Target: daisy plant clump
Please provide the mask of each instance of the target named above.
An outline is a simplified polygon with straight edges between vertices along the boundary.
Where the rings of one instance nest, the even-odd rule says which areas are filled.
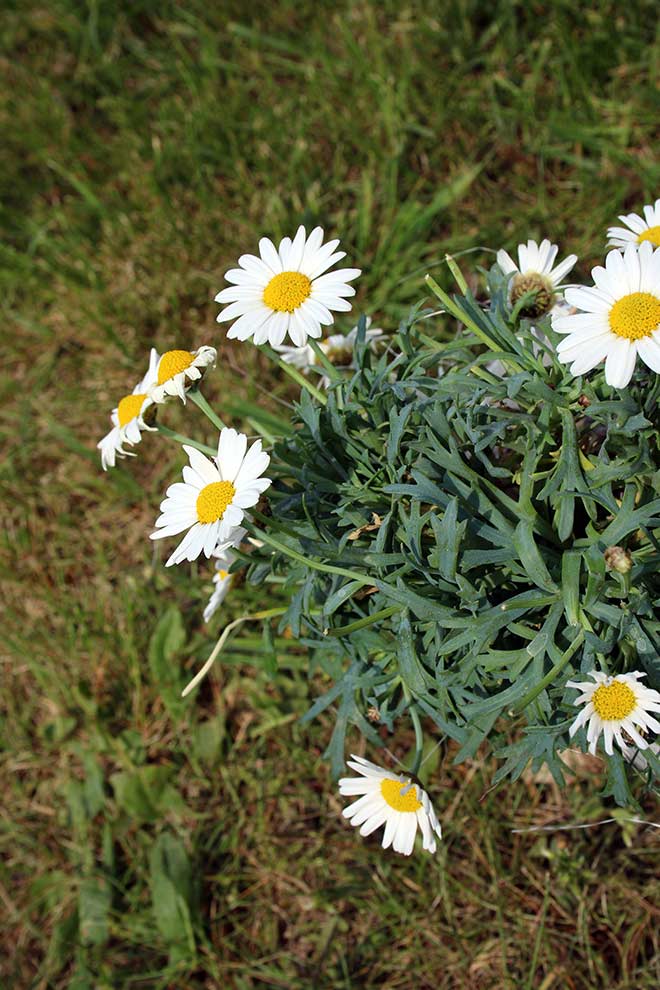
[[[200,392],[201,374],[216,356],[212,348],[168,352],[155,363],[156,385],[146,389],[152,404],[191,397],[219,431],[213,447],[156,426],[182,444],[189,463],[167,490],[152,539],[178,539],[167,566],[207,557],[215,562],[214,588],[204,618],[216,623],[234,573],[240,568],[251,585],[277,584],[280,606],[226,624],[209,656],[183,693],[188,694],[211,669],[228,637],[245,618],[264,620],[306,647],[318,694],[305,719],[330,714],[334,725],[326,752],[337,778],[359,735],[375,752],[399,728],[411,727],[415,742],[401,766],[354,757],[348,765],[359,777],[340,779],[340,793],[356,799],[343,813],[365,836],[383,827],[382,845],[409,855],[419,828],[422,848],[433,853],[440,831],[423,754],[438,747],[455,762],[473,758],[484,744],[498,757],[495,784],[546,764],[558,784],[564,781],[563,753],[570,748],[598,753],[607,772],[606,792],[621,804],[635,803],[630,782],[639,777],[654,788],[660,775],[660,608],[660,473],[658,404],[660,399],[660,253],[649,236],[610,251],[585,284],[566,283],[578,260],[547,240],[519,245],[516,264],[504,249],[473,292],[453,258],[446,259],[452,291],[426,276],[433,307],[421,301],[391,332],[370,330],[366,317],[326,330],[351,304],[358,268],[330,269],[345,256],[317,227],[308,235],[302,226],[293,238],[259,241],[259,255],[242,255],[217,298],[231,338],[260,346],[299,389],[289,422],[265,431],[271,449],[225,425]],[[249,422],[266,422],[254,408]]]

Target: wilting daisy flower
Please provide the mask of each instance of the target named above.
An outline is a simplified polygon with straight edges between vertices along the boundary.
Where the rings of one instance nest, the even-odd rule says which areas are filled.
[[[340,367],[355,367],[355,360],[354,347],[358,329],[356,325],[348,334],[334,334],[319,342],[319,347],[332,363]],[[305,371],[321,362],[311,345],[307,344],[301,347],[294,347],[286,345],[280,345],[275,348],[285,362]],[[371,318],[367,318],[366,340],[372,344],[384,336],[382,329],[369,329]]]
[[[644,219],[636,214],[621,215],[619,219],[627,226],[623,227],[609,227],[608,232],[608,246],[624,249],[631,243],[638,245],[647,241],[654,247],[660,246],[660,199],[657,199],[654,205],[647,205],[643,206]]]
[[[253,337],[255,345],[269,341],[272,346],[280,346],[288,334],[294,345],[302,347],[309,337],[321,337],[321,326],[333,324],[332,311],[349,312],[352,305],[346,300],[355,294],[355,289],[348,284],[360,274],[360,269],[348,268],[327,272],[335,263],[345,256],[345,252],[335,252],[340,240],[331,240],[323,245],[323,229],[317,226],[307,238],[304,226],[300,226],[293,241],[287,237],[281,239],[278,250],[268,238],[262,238],[259,243],[260,257],[245,254],[239,258],[239,268],[228,271],[224,278],[233,285],[222,290],[215,298],[219,303],[229,303],[218,315],[217,322],[235,321],[229,330],[228,337],[243,340]]]
[[[158,360],[157,350],[151,348],[149,366],[146,375],[135,387],[132,393],[123,397],[111,414],[112,430],[96,445],[100,449],[103,470],[115,466],[117,456],[126,456],[131,453],[123,449],[123,444],[135,445],[141,441],[141,431],[152,429],[144,421],[143,416],[152,403],[149,391],[156,381]]]
[[[590,753],[595,754],[599,736],[603,734],[606,754],[613,755],[613,738],[622,750],[627,745],[622,735],[623,730],[639,748],[644,749],[649,745],[637,729],[660,732],[660,723],[648,713],[660,711],[660,693],[639,683],[640,679],[646,676],[643,672],[634,672],[612,676],[593,670],[587,676],[592,677],[593,683],[568,681],[566,686],[577,689],[582,693],[573,704],[585,706],[569,728],[569,737],[573,737],[580,727],[587,723],[587,738]]]
[[[575,254],[570,255],[559,264],[553,267],[558,251],[558,247],[545,238],[539,245],[531,239],[525,244],[518,245],[518,266],[504,249],[497,251],[497,263],[504,274],[513,276],[509,288],[511,304],[515,304],[523,295],[534,290],[537,294],[533,303],[522,311],[524,315],[530,318],[537,318],[550,312],[553,308],[557,300],[556,292],[562,281],[575,265],[577,258]]]
[[[176,395],[185,403],[187,390],[202,377],[204,369],[209,365],[215,363],[217,353],[215,348],[208,346],[202,346],[195,351],[175,350],[165,352],[158,363],[157,380],[151,391],[151,397],[155,403],[163,403],[168,396]]]
[[[436,851],[435,833],[441,839],[441,828],[432,805],[425,791],[409,777],[384,770],[367,760],[353,755],[346,764],[362,776],[357,778],[343,778],[339,780],[339,792],[345,796],[362,795],[343,810],[343,814],[353,826],[360,826],[360,835],[366,836],[385,824],[382,846],[386,849],[391,845],[395,851],[405,855],[412,854],[418,824],[422,834],[424,849],[432,853]]]
[[[213,577],[214,589],[203,614],[204,621],[207,623],[222,603],[232,584],[232,577],[229,573],[230,568],[236,559],[236,555],[232,552],[232,548],[239,546],[246,534],[247,530],[239,526],[234,533],[231,544],[219,551],[214,551],[215,561],[215,571]]]
[[[572,375],[583,375],[605,359],[605,379],[610,386],[622,388],[629,384],[638,354],[652,371],[660,372],[660,249],[654,250],[650,243],[643,243],[637,248],[631,244],[624,252],[612,251],[606,256],[605,267],[599,266],[591,271],[595,286],[566,289],[566,301],[583,311],[573,315],[563,316],[553,315],[553,330],[568,336],[558,344],[557,353],[560,361],[571,364]]]
[[[255,441],[247,451],[247,435],[237,433],[234,429],[224,428],[220,434],[217,456],[211,460],[189,445],[182,446],[191,463],[183,469],[183,483],[175,483],[167,489],[165,500],[161,504],[161,514],[155,524],[157,528],[150,538],[157,539],[173,536],[188,530],[177,548],[167,561],[166,566],[195,559],[203,552],[207,558],[231,545],[244,515],[244,510],[256,504],[260,496],[271,484],[270,479],[261,477],[271,458],[261,450],[261,440]]]

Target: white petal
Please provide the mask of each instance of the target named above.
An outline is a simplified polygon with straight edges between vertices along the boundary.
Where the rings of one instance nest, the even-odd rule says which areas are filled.
[[[653,335],[645,337],[637,341],[637,352],[646,365],[654,372],[660,373],[660,332]]]
[[[269,267],[274,275],[282,272],[282,263],[278,253],[274,245],[270,239],[264,237],[259,240],[259,250],[262,261]]]
[[[496,259],[498,265],[504,274],[508,275],[518,271],[518,269],[511,257],[505,250],[501,249],[497,253]]]
[[[623,388],[627,386],[632,376],[634,370],[637,350],[635,344],[626,338],[619,337],[610,343],[605,365],[605,376],[607,384],[616,388]]]
[[[247,438],[245,434],[239,433],[231,428],[224,428],[220,434],[217,461],[218,467],[222,480],[233,482],[241,466],[245,454],[247,443]]]

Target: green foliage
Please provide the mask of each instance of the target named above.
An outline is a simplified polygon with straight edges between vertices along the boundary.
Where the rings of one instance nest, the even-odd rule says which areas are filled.
[[[338,682],[312,711],[341,698],[330,751],[335,773],[341,770],[346,729],[351,722],[375,737],[364,716],[374,706],[389,727],[394,716],[416,709],[462,745],[458,758],[466,758],[486,736],[505,762],[496,779],[519,776],[531,759],[535,770],[547,762],[555,779],[563,780],[557,751],[567,748],[575,694],[565,686],[570,676],[600,668],[613,674],[644,668],[651,687],[660,687],[657,645],[660,635],[658,436],[659,377],[642,366],[630,387],[620,392],[606,385],[602,371],[575,380],[557,360],[549,317],[532,324],[509,310],[502,275],[492,269],[488,304],[479,303],[468,290],[452,300],[437,290],[460,327],[451,340],[442,340],[449,328],[421,310],[414,310],[379,357],[366,345],[364,320],[355,346],[356,373],[331,385],[326,406],[304,393],[297,408],[298,430],[276,446],[272,518],[262,534],[273,572],[285,575],[293,600],[281,623],[299,631],[320,666]],[[616,544],[629,550],[634,565],[626,578],[606,569],[604,551]],[[608,791],[621,803],[633,802],[619,758]],[[514,746],[506,745],[513,720],[526,727]],[[262,560],[252,565],[253,580],[264,578]],[[585,729],[576,738],[585,745]]]

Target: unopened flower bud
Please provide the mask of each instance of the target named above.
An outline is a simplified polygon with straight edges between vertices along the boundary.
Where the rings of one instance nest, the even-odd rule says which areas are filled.
[[[633,566],[633,561],[629,552],[620,546],[613,546],[606,549],[604,553],[604,557],[607,568],[623,575],[628,574]]]

